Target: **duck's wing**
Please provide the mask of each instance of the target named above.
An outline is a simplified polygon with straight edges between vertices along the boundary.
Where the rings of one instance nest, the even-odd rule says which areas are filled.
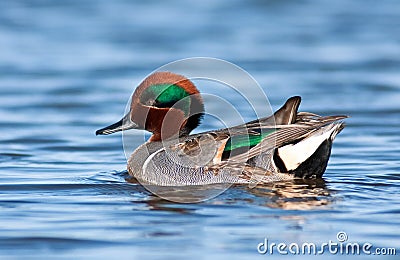
[[[228,159],[226,163],[230,161],[240,162],[247,161],[248,159],[270,150],[281,147],[288,144],[293,144],[298,142],[317,133],[322,134],[335,128],[335,133],[331,133],[335,135],[343,129],[344,125],[342,120],[348,117],[346,116],[332,116],[322,117],[313,115],[313,122],[307,121],[303,117],[304,122],[296,122],[295,124],[287,125],[277,125],[275,131],[265,137],[256,145],[248,150],[248,152],[235,155]],[[315,120],[319,117],[319,121]]]
[[[252,121],[248,123],[230,128],[216,131],[212,131],[184,137],[177,143],[170,146],[171,151],[180,158],[178,160],[188,160],[188,165],[192,165],[203,166],[211,170],[216,171],[221,168],[229,168],[233,170],[239,168],[246,171],[247,163],[249,159],[264,153],[272,154],[274,149],[288,144],[295,143],[319,131],[327,131],[331,128],[323,128],[333,123],[340,124],[340,121],[348,116],[330,116],[322,117],[315,114],[304,112],[296,113],[300,103],[300,97],[292,97],[271,117],[264,118]]]
[[[295,96],[288,99],[282,107],[278,110],[272,116],[252,121],[246,124],[240,125],[229,129],[230,139],[226,141],[227,146],[224,148],[225,152],[229,150],[236,150],[236,154],[228,159],[233,160],[246,161],[245,158],[251,158],[258,154],[283,145],[297,141],[311,135],[318,130],[330,124],[337,123],[343,125],[336,130],[340,131],[344,126],[340,121],[348,117],[345,115],[323,116],[307,112],[297,112],[301,101],[301,96]],[[237,145],[230,145],[234,140]],[[236,148],[241,147],[242,153]],[[323,131],[329,131],[328,127]]]

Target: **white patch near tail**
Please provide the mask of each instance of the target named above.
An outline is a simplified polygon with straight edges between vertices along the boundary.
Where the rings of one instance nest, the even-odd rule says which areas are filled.
[[[331,138],[333,139],[336,135],[337,131],[340,126],[339,124],[331,124],[320,129],[310,135],[310,136],[295,144],[286,145],[278,149],[278,154],[285,166],[288,171],[296,169],[297,167],[311,156],[325,140]]]

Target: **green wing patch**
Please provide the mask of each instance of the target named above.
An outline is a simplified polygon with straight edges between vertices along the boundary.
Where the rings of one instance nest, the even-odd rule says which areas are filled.
[[[265,130],[258,134],[252,135],[254,134],[243,135],[239,135],[231,137],[227,142],[224,149],[224,152],[232,151],[236,149],[243,148],[249,148],[253,147],[259,143],[267,136],[275,132],[277,130],[275,129],[268,129],[270,130]]]

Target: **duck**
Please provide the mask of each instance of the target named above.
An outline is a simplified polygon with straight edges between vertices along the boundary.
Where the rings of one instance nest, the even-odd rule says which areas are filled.
[[[290,97],[273,115],[228,128],[191,134],[194,129],[199,126],[204,115],[204,104],[201,94],[192,81],[182,75],[166,71],[159,71],[150,75],[139,84],[132,95],[129,112],[119,121],[96,131],[96,135],[107,135],[121,131],[133,129],[147,130],[152,134],[148,141],[138,147],[127,159],[127,172],[142,184],[165,186],[181,186],[219,184],[251,184],[268,183],[299,178],[321,178],[325,171],[331,154],[332,144],[335,138],[344,128],[346,115],[323,116],[308,112],[298,112],[301,96]]]

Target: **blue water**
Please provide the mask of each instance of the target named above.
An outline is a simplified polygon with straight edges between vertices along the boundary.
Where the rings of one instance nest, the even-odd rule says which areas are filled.
[[[372,243],[374,247],[395,247],[400,255],[400,162],[400,1],[272,1],[157,1],[20,1],[0,1],[0,255],[2,259],[48,258],[85,259],[91,258],[152,259],[222,258],[241,259],[272,257],[257,253],[257,245],[266,238],[273,242],[296,243],[337,241],[336,234],[340,231],[346,232],[349,242]],[[275,110],[291,95],[302,95],[301,110],[322,114],[346,114],[351,116],[344,131],[336,138],[328,168],[322,180],[284,182],[253,189],[239,186],[231,188],[217,198],[196,204],[182,204],[165,201],[151,194],[138,184],[127,182],[121,136],[96,137],[93,131],[121,119],[127,101],[135,86],[154,69],[168,62],[194,56],[210,56],[228,60],[244,68],[261,84]],[[141,133],[137,132],[136,147],[143,142]],[[325,257],[336,257],[326,252]]]

